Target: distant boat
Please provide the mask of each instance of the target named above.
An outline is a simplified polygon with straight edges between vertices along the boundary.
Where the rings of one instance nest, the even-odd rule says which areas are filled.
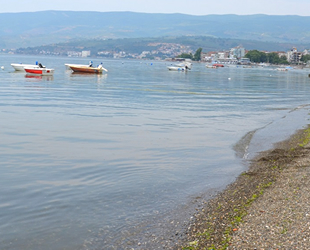
[[[54,71],[54,69],[50,69],[45,67],[43,67],[40,63],[38,67],[38,65],[35,65],[35,67],[24,67],[24,71],[25,70],[27,74],[38,75],[48,76],[53,75]]]
[[[185,63],[177,64],[173,66],[168,66],[168,68],[167,66],[168,70],[173,71],[186,71],[191,70],[192,66],[192,63],[186,62]]]
[[[215,68],[216,70],[217,66],[211,65],[210,65],[206,65],[206,68]]]
[[[288,71],[288,68],[276,68],[276,70],[281,71]]]
[[[69,66],[73,72],[86,73],[90,73],[99,74],[103,72],[104,71],[108,72],[107,68],[106,70],[102,65],[97,66],[99,67],[94,67],[86,65],[71,65]]]
[[[224,65],[222,64],[214,64],[211,66],[220,67],[224,67]]]
[[[15,70],[16,71],[25,71],[24,67],[25,69],[25,67],[30,68],[39,68],[39,65],[37,64],[34,65],[32,64],[15,63],[12,63],[11,65]]]

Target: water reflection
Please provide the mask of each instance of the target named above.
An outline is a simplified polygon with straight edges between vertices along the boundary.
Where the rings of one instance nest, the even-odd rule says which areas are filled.
[[[106,80],[108,75],[106,73],[100,74],[87,73],[75,72],[71,72],[70,75],[71,80],[75,80],[79,78],[79,79],[84,80],[96,80],[97,85],[102,83],[102,80]]]
[[[43,80],[48,81],[52,81],[54,80],[54,76],[50,76],[36,75],[26,74],[25,77],[27,79]]]
[[[99,74],[89,73],[75,72],[71,72],[70,76],[73,77],[93,77],[102,78],[106,78],[107,76],[107,74]]]

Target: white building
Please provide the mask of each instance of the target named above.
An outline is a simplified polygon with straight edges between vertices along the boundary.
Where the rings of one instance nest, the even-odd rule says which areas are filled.
[[[297,51],[297,48],[293,47],[295,48],[293,48],[289,51],[287,53],[287,61],[291,63],[300,63],[300,60],[302,56],[302,53]]]
[[[244,57],[245,55],[245,49],[241,46],[237,46],[239,47],[232,48],[230,51],[230,58],[235,58],[239,59]]]
[[[90,51],[82,51],[82,57],[89,57],[91,53]]]

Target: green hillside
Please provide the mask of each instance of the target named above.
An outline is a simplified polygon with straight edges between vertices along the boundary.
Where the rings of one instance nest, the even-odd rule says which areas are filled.
[[[80,52],[84,50],[91,51],[91,56],[97,56],[98,52],[105,51],[116,52],[125,51],[126,53],[139,54],[145,51],[152,51],[156,50],[164,44],[178,44],[187,46],[194,52],[197,48],[202,48],[204,52],[213,51],[229,50],[229,49],[240,45],[248,50],[277,51],[286,51],[292,48],[296,44],[285,43],[265,42],[250,40],[232,39],[218,38],[202,36],[183,36],[179,37],[168,37],[146,38],[133,38],[111,39],[98,39],[78,40],[69,42],[52,44],[48,45],[23,48],[18,49],[15,53],[30,54],[42,54],[42,50],[45,53],[66,56],[68,51],[73,51]],[[303,50],[309,48],[310,44],[299,44],[298,49]]]

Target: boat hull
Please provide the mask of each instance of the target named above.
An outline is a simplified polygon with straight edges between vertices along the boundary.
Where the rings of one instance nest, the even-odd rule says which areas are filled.
[[[37,75],[41,75],[46,76],[53,75],[54,71],[54,69],[40,68],[24,68],[24,69],[28,74]]]

